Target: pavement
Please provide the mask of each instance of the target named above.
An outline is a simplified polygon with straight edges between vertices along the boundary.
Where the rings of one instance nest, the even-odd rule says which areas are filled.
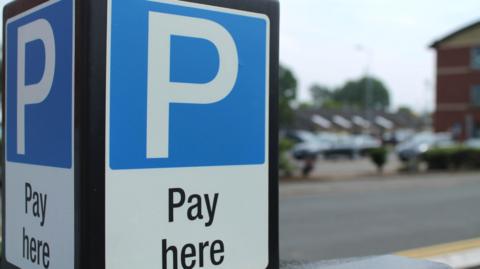
[[[364,178],[357,180],[349,180],[322,182],[286,182],[280,184],[280,257],[284,260],[300,260],[313,261],[362,256],[380,255],[480,237],[480,173],[454,174],[423,174],[415,176],[396,176]]]
[[[422,259],[440,263],[447,264],[453,268],[458,269],[467,269],[478,268],[480,265],[480,238],[472,239],[449,243],[415,249],[399,252],[396,255],[414,259]]]
[[[388,256],[355,258],[343,260],[336,260],[315,262],[311,263],[306,262],[283,262],[279,265],[281,269],[387,269],[406,269],[404,268],[413,269],[451,269],[448,266],[433,262],[409,259],[402,257],[392,256]]]

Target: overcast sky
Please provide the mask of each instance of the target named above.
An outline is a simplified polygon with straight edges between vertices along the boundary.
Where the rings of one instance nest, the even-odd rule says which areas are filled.
[[[435,59],[433,51],[428,47],[433,41],[463,26],[480,19],[480,0],[475,0],[358,0],[281,0],[281,62],[293,69],[300,82],[300,98],[307,101],[309,97],[309,88],[314,82],[333,87],[343,84],[345,80],[357,78],[364,74],[368,61],[367,53],[356,48],[361,45],[372,53],[371,73],[384,81],[392,93],[394,107],[401,105],[408,105],[419,111],[433,108],[434,101],[434,71]],[[427,87],[426,81],[430,81],[431,86]]]
[[[280,54],[281,62],[293,69],[300,83],[300,99],[309,100],[309,88],[314,82],[332,87],[339,86],[349,79],[355,79],[364,74],[368,61],[366,50],[373,55],[370,67],[372,74],[382,79],[391,91],[395,108],[401,105],[408,105],[419,111],[433,108],[434,92],[434,52],[427,47],[433,41],[467,24],[480,19],[480,0],[475,0],[293,0],[281,0],[281,47]],[[0,0],[2,6],[9,1]],[[365,50],[358,50],[361,45]]]

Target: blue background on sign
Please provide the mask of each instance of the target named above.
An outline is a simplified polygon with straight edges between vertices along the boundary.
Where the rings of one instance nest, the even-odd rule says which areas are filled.
[[[7,40],[7,84],[6,88],[7,94],[7,106],[6,120],[7,145],[7,161],[66,168],[70,168],[72,164],[72,51],[72,43],[73,11],[72,0],[62,0],[21,18],[8,23],[6,28]],[[45,19],[50,23],[54,33],[56,52],[55,74],[51,91],[45,101],[39,104],[27,105],[25,109],[25,155],[17,155],[17,50],[18,28],[38,19]],[[38,83],[42,77],[45,65],[45,48],[42,41],[37,40],[30,42],[26,46],[25,80],[27,85]]]
[[[171,66],[170,81],[174,82],[199,83],[207,83],[214,79],[217,73],[219,66],[219,59],[218,52],[214,44],[204,39],[194,38],[189,38],[178,36],[173,36],[171,39],[171,46],[173,49],[173,53],[171,53]]]
[[[133,0],[123,0],[112,2],[110,102],[110,165],[112,169],[126,169],[242,165],[261,164],[265,163],[266,69],[267,24],[266,20],[254,17],[188,7],[172,4]],[[239,71],[237,81],[230,95],[218,102],[206,105],[190,104],[170,104],[170,127],[169,158],[159,159],[146,159],[146,120],[148,52],[148,20],[149,12],[156,12],[181,15],[211,20],[223,26],[231,35],[236,43],[239,59]],[[218,52],[214,44],[207,40],[174,35],[171,39],[171,82],[205,83],[211,81],[218,73],[219,59]]]

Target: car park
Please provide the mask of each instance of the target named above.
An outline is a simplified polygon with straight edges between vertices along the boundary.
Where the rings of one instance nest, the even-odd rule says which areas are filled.
[[[293,141],[297,142],[294,146],[292,150],[292,155],[297,159],[304,159],[307,157],[313,157],[315,158],[326,150],[330,149],[331,144],[328,140],[324,139],[320,139],[314,134],[310,132],[306,131],[297,131],[289,136]]]
[[[357,158],[361,156],[365,156],[369,150],[380,147],[382,144],[380,140],[368,135],[362,134],[364,135],[340,135],[330,149],[329,149],[324,152],[324,157],[332,159],[330,158],[346,157],[352,159]]]

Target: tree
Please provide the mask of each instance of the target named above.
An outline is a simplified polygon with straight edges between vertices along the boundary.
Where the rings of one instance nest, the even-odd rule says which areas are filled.
[[[313,108],[313,105],[309,102],[301,102],[297,103],[297,104],[295,108],[296,111],[301,110],[309,110]]]
[[[375,78],[369,77],[365,77],[358,80],[349,81],[343,86],[333,92],[333,99],[344,106],[346,106],[364,109],[365,107],[383,110],[389,107],[390,101],[389,91],[381,81]]]
[[[292,107],[292,102],[296,99],[297,93],[297,88],[298,84],[294,74],[291,70],[281,65],[279,71],[279,120],[280,128],[284,128],[289,127],[293,123],[294,117],[294,111]]]
[[[414,116],[415,114],[411,108],[407,106],[400,106],[398,109],[397,113],[400,114],[411,116]]]
[[[331,103],[333,95],[332,91],[327,87],[321,85],[315,84],[310,87],[310,91],[313,101],[313,105],[316,107],[324,107],[325,104],[330,103]]]

